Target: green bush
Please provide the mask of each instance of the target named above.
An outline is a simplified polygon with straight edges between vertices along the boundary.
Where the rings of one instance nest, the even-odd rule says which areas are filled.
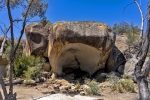
[[[100,88],[99,83],[94,80],[91,81],[91,80],[86,79],[85,82],[89,87],[90,88],[85,88],[85,90],[88,94],[95,95],[100,95],[101,86]]]
[[[127,92],[136,92],[135,89],[135,85],[132,80],[128,78],[129,79],[119,79],[119,78],[115,76],[111,76],[107,78],[109,79],[108,80],[110,84],[111,88],[113,91],[116,90],[120,92],[120,93]]]
[[[11,45],[11,41],[9,40],[8,39],[4,46],[5,50],[4,48],[4,58],[5,56],[8,61],[10,60],[10,55]],[[17,57],[23,53],[23,51],[20,47],[22,46],[20,44],[16,52],[16,57]],[[14,42],[15,48],[16,46],[18,41],[17,38]]]
[[[32,79],[37,77],[37,73],[39,72],[41,68],[44,63],[44,59],[39,58],[41,57],[28,56],[22,55],[23,56],[18,56],[20,57],[16,58],[14,66],[14,75],[17,77],[21,77],[27,79]]]
[[[126,33],[127,37],[127,41],[126,41],[129,46],[131,46],[135,44],[136,37],[135,34],[130,31],[129,31]]]
[[[44,26],[48,24],[51,25],[52,24],[49,20],[45,19],[46,20],[42,20],[41,24],[42,22],[43,25]]]
[[[131,79],[123,79],[121,80],[120,80],[118,89],[120,93],[121,91],[121,93],[124,92],[136,92],[135,89],[135,85]]]

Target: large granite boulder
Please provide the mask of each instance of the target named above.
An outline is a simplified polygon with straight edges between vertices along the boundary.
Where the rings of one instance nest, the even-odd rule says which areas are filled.
[[[107,60],[105,70],[107,72],[113,72],[111,71],[116,72],[114,73],[118,76],[118,75],[121,76],[119,75],[123,75],[124,71],[124,67],[125,67],[126,60],[122,52],[115,46],[114,47],[111,52]]]
[[[134,75],[135,69],[135,67],[136,63],[133,58],[129,58],[131,59],[128,59],[125,65],[124,74],[124,75],[129,77],[133,79],[135,79],[135,73]],[[146,57],[144,64],[142,68],[144,68],[144,67],[148,61],[149,57]]]
[[[50,34],[49,30],[51,26],[50,24],[46,24],[45,26],[41,23],[32,23],[34,24],[30,24],[25,27],[26,41],[26,55],[33,55],[37,56],[35,55],[47,57],[47,50],[48,38],[49,32]]]
[[[62,75],[64,69],[69,68],[75,69],[79,68],[83,71],[87,72],[90,76],[96,72],[97,70],[102,69],[104,68],[109,55],[114,46],[115,40],[115,35],[111,29],[107,24],[98,22],[67,22],[63,21],[65,22],[58,22],[53,25],[54,26],[50,28],[49,42],[48,45],[48,55],[52,69],[52,70],[55,74],[56,75]]]

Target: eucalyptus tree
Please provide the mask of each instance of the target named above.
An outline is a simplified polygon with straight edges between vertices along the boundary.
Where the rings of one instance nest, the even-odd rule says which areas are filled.
[[[7,14],[9,22],[9,23],[8,27],[4,33],[5,33],[4,40],[6,37],[6,33],[7,35],[9,31],[11,43],[10,60],[10,71],[9,76],[10,74],[9,79],[10,85],[9,90],[9,94],[13,94],[13,73],[14,63],[16,52],[20,43],[22,37],[24,33],[25,25],[26,27],[27,22],[31,21],[34,17],[38,17],[40,20],[44,20],[46,19],[45,14],[48,7],[48,3],[46,1],[42,0],[0,0],[0,10],[5,9],[7,10]],[[20,23],[21,25],[20,27],[19,25],[20,31],[17,35],[19,36],[18,41],[16,47],[14,44],[14,40],[15,40],[14,36],[15,34],[14,30],[16,27],[15,28],[15,23]],[[16,9],[20,9],[22,11],[17,13],[19,14],[14,13],[14,9],[15,11]],[[3,23],[5,23],[4,21]],[[0,48],[2,49],[2,47]],[[2,51],[4,50],[0,50]]]
[[[138,0],[133,0],[133,2],[128,5],[132,4],[136,4],[140,12],[141,18],[141,24],[140,35],[139,42],[138,51],[134,54],[136,55],[133,55],[131,54],[133,58],[132,58],[135,63],[135,78],[136,78],[135,80],[137,83],[139,91],[139,96],[140,98],[138,99],[143,100],[150,100],[150,93],[149,91],[147,78],[150,71],[150,56],[149,58],[145,65],[144,64],[145,60],[147,56],[150,42],[150,36],[149,38],[150,34],[150,0],[148,0],[148,6],[147,13],[147,17],[144,17],[141,7],[137,1]],[[145,18],[147,18],[147,22],[146,31],[145,38],[143,38],[144,31],[143,33],[144,27],[144,22]],[[126,8],[128,6],[127,4]]]

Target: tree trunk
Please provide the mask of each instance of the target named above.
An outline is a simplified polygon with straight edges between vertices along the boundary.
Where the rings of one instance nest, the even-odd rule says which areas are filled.
[[[138,86],[139,90],[139,94],[140,100],[150,100],[149,92],[148,88],[148,84],[147,80],[143,78],[139,78],[137,81]]]
[[[9,90],[9,94],[13,94],[13,68],[14,66],[13,61],[10,61],[10,67],[9,80],[10,85]]]
[[[148,13],[147,23],[147,27],[146,32],[145,41],[143,45],[142,51],[142,55],[140,57],[139,61],[136,63],[135,68],[135,73],[136,79],[138,86],[139,90],[139,94],[140,100],[150,100],[150,95],[148,87],[147,77],[150,69],[150,57],[149,59],[145,66],[143,66],[146,58],[147,56],[148,51],[149,47],[149,43],[150,29],[150,0],[149,0],[148,7],[148,11],[147,15]]]

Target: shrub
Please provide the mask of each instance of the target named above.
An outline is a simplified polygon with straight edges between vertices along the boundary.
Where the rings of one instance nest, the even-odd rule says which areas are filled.
[[[77,84],[75,86],[76,89],[79,89],[81,85],[79,81],[77,81]]]
[[[119,84],[119,80],[121,80],[116,76],[109,76],[107,80],[108,80],[111,86],[111,89],[114,90],[116,89],[116,85]]]
[[[85,91],[89,94],[96,95],[100,95],[100,92],[101,88],[98,83],[99,82],[97,82],[94,80],[90,81],[92,80],[86,79],[85,82],[88,86],[90,88],[85,88]]]
[[[136,92],[135,89],[135,85],[131,79],[119,79],[119,78],[115,76],[111,76],[107,78],[109,79],[108,80],[111,86],[112,91],[113,90],[116,90],[120,92],[120,93],[127,92]]]
[[[139,35],[134,33],[130,31],[129,30],[126,34],[127,35],[127,39],[126,42],[129,48],[129,52],[130,51],[132,51],[130,49],[133,49],[133,51],[137,49],[135,48],[138,47],[138,40],[137,42],[138,38]]]
[[[48,20],[44,19],[46,20],[42,20],[42,22],[41,22],[43,25],[44,26],[48,24],[51,25],[52,23]]]
[[[14,75],[17,77],[21,77],[27,79],[32,79],[37,77],[37,73],[40,71],[41,67],[44,63],[44,59],[39,58],[41,57],[28,56],[22,55],[23,56],[18,56],[20,57],[16,58],[14,66]]]
[[[9,40],[8,39],[4,46],[4,55],[9,62],[10,58],[9,60],[10,55],[11,45],[11,41]],[[22,46],[20,44],[19,47],[16,52],[16,57],[18,57],[21,53],[22,55],[23,51],[20,47]],[[17,38],[14,42],[15,47],[16,46],[18,41]]]
[[[120,80],[118,89],[120,93],[121,92],[135,92],[135,85],[131,79],[124,79]]]

